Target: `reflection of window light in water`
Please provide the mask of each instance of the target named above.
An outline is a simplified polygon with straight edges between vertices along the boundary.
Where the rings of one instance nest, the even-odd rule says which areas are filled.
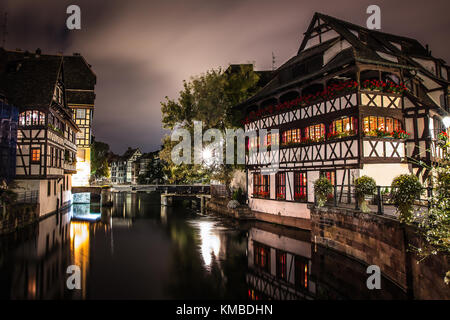
[[[218,236],[212,233],[211,229],[212,229],[212,222],[201,222],[199,225],[200,229],[201,249],[201,253],[205,264],[208,268],[211,264],[212,259],[211,255],[214,254],[215,257],[218,257],[219,252],[220,248],[220,240]]]

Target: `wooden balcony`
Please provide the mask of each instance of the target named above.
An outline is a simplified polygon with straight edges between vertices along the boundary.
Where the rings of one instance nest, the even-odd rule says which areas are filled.
[[[391,109],[397,109],[402,110],[402,96],[399,94],[380,92],[382,91],[361,90],[359,93],[360,99],[360,103],[362,106],[377,107]]]
[[[362,157],[364,158],[364,162],[402,162],[405,158],[405,144],[404,140],[399,139],[387,138],[367,137],[363,137],[362,144]]]
[[[71,163],[64,161],[64,167],[63,165],[65,173],[76,173],[76,163]]]
[[[299,144],[281,147],[278,153],[272,150],[266,151],[256,152],[247,156],[247,165],[270,165],[293,163],[306,167],[311,167],[323,165],[332,165],[355,164],[358,160],[358,140],[356,136],[351,137],[307,144]]]

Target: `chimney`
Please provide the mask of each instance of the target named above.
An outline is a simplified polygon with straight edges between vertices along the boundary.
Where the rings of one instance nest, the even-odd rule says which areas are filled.
[[[38,58],[40,57],[41,53],[42,53],[40,48],[37,48],[35,52],[35,57]]]

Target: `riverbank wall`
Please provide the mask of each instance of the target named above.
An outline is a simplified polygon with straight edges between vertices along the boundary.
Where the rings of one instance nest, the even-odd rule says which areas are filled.
[[[240,206],[234,209],[228,208],[227,206],[230,199],[224,198],[212,197],[206,204],[207,211],[216,213],[228,216],[235,218],[239,220],[256,220],[275,224],[283,226],[292,227],[304,230],[311,230],[311,224],[309,219],[298,218],[294,217],[266,213],[252,210],[247,206]]]
[[[421,246],[422,240],[413,227],[401,225],[397,219],[372,213],[364,213],[350,209],[331,207],[324,207],[320,208],[310,205],[311,215],[311,238],[315,243],[343,253],[356,259],[367,265],[378,265],[384,276],[404,289],[410,298],[419,299],[450,299],[450,287],[444,283],[444,277],[450,266],[448,256],[434,255],[418,263],[420,259],[412,249]]]

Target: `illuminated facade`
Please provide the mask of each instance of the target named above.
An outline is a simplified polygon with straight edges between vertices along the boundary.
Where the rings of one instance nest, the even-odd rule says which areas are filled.
[[[85,186],[89,185],[89,181],[91,168],[91,147],[92,125],[94,110],[96,76],[87,62],[79,53],[72,56],[65,56],[64,61],[66,68],[66,82],[67,104],[73,111],[73,120],[80,129],[76,137],[77,153],[76,160],[77,158],[76,166],[77,172],[73,177],[73,186]]]
[[[401,174],[413,173],[425,183],[430,171],[417,164],[421,161],[428,164],[441,159],[436,139],[438,132],[449,129],[444,120],[449,117],[448,87],[449,83],[449,68],[443,60],[436,58],[416,40],[370,30],[326,15],[315,13],[296,56],[289,60],[277,70],[272,80],[255,95],[235,108],[244,114],[243,124],[247,133],[267,131],[267,139],[250,138],[248,142],[248,155],[246,159],[249,205],[253,211],[299,219],[310,219],[308,204],[314,201],[313,183],[321,176],[327,177],[336,187],[338,194],[329,196],[335,201],[352,202],[350,189],[354,179],[364,175],[372,177],[379,186],[390,186],[393,178]],[[280,163],[277,172],[266,171],[272,163]],[[412,157],[417,161],[407,161]]]
[[[18,193],[31,195],[37,205],[37,214],[42,217],[68,206],[72,203],[72,174],[76,172],[75,163],[76,148],[75,139],[78,128],[72,118],[72,111],[67,107],[65,89],[64,63],[62,56],[43,56],[38,49],[35,54],[19,52],[11,52],[0,49],[0,64],[2,72],[0,76],[1,84],[9,101],[19,109],[17,135],[15,181]]]

